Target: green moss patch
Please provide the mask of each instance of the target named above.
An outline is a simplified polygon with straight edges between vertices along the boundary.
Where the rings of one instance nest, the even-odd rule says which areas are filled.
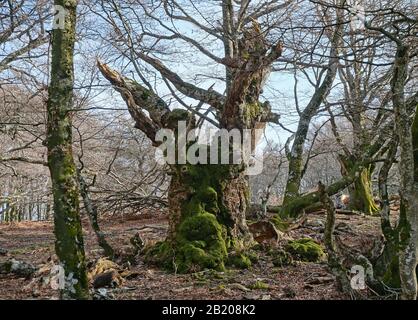
[[[301,239],[289,241],[285,248],[287,252],[288,252],[295,258],[301,261],[312,262],[317,262],[321,260],[325,255],[324,251],[321,245],[309,238],[301,238]]]
[[[386,285],[392,288],[401,288],[401,284],[399,266],[399,257],[395,256],[390,264],[387,269],[384,275],[382,280],[385,284]]]
[[[221,225],[213,214],[207,212],[203,212],[186,218],[180,225],[177,238],[178,248],[176,255],[177,272],[183,273],[193,271],[198,271],[206,268],[220,270],[224,270],[224,262],[227,256],[227,250],[223,230]]]
[[[285,218],[284,220],[280,215],[274,215],[271,219],[271,221],[279,231],[286,232],[290,226],[291,224],[288,220],[287,222]]]
[[[234,267],[242,269],[245,269],[251,267],[252,263],[250,258],[245,255],[240,253],[240,254],[231,254],[228,260],[228,265]]]
[[[160,244],[155,248],[149,251],[147,260],[179,273],[190,273],[197,272],[207,269],[222,271],[229,262],[228,252],[241,252],[245,248],[245,244],[238,244],[241,240],[233,234],[234,221],[227,203],[224,198],[224,193],[231,178],[236,176],[238,168],[228,165],[183,164],[172,167],[172,177],[179,186],[188,186],[182,190],[183,196],[181,202],[177,204],[181,212],[176,223],[175,230],[166,244]],[[251,259],[245,255],[239,255],[233,258],[233,264],[243,268],[251,265]],[[150,257],[153,253],[157,257]],[[180,117],[185,116],[178,112]]]
[[[170,271],[174,270],[174,259],[175,253],[173,248],[171,244],[167,241],[158,242],[153,246],[144,250],[145,254],[144,257],[145,262],[151,264],[156,265],[162,268]]]
[[[254,290],[267,290],[269,289],[269,285],[261,281],[258,280],[253,284],[248,287]]]

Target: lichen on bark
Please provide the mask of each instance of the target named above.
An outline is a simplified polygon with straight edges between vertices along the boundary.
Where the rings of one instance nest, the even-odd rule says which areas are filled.
[[[49,97],[47,105],[47,134],[46,143],[48,150],[48,164],[51,176],[54,201],[54,232],[56,237],[55,246],[56,253],[65,272],[66,279],[71,279],[71,283],[66,281],[66,286],[61,292],[61,297],[65,299],[85,299],[89,297],[81,222],[79,212],[79,193],[76,169],[72,152],[72,126],[71,111],[73,107],[73,84],[74,80],[73,59],[75,39],[77,1],[65,0],[55,0],[54,4],[66,9],[65,16],[64,29],[54,28],[52,35],[51,81],[49,88]]]
[[[410,112],[405,100],[405,86],[408,76],[408,69],[410,61],[410,46],[402,43],[402,41],[396,41],[397,47],[393,70],[393,75],[391,80],[392,102],[393,103],[397,133],[399,140],[400,151],[399,172],[400,170],[401,184],[400,192],[401,198],[401,214],[399,223],[400,229],[400,239],[399,264],[402,293],[401,298],[406,299],[416,300],[417,296],[417,279],[416,272],[418,257],[418,187],[415,174],[415,158],[414,145],[416,145],[416,141],[414,141],[414,130]]]

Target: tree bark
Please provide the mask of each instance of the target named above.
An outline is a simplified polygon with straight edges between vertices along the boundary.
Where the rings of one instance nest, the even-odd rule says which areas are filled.
[[[146,260],[179,273],[194,272],[207,268],[224,270],[230,256],[233,255],[245,261],[249,261],[241,252],[252,244],[253,240],[246,223],[245,217],[249,204],[249,188],[248,181],[244,174],[245,165],[217,164],[191,164],[187,160],[187,164],[171,164],[170,169],[171,181],[168,196],[170,214],[169,219],[169,229],[166,241],[159,243],[146,254]],[[166,126],[177,133],[177,120],[186,120],[188,129],[193,129],[194,123],[194,116],[183,110],[173,110],[166,120]],[[210,163],[211,146],[202,146],[206,151],[207,159],[206,163]],[[216,137],[212,143],[220,142]],[[230,147],[229,142],[226,147]]]
[[[414,166],[414,178],[415,186],[418,182],[418,105],[417,103],[414,120],[412,127],[412,136],[413,146]]]
[[[327,251],[328,259],[328,265],[331,271],[336,277],[339,285],[342,291],[353,296],[354,294],[352,287],[351,289],[350,281],[347,275],[348,273],[346,269],[343,265],[342,260],[338,253],[334,238],[335,224],[335,209],[333,201],[330,199],[325,187],[320,181],[318,187],[319,198],[324,207],[326,211],[326,222],[324,232],[324,244]]]
[[[375,203],[372,191],[371,180],[371,171],[370,167],[363,169],[358,178],[354,182],[353,187],[352,185],[349,189],[350,198],[349,209],[362,212],[368,215],[372,215],[379,211],[379,207]]]
[[[49,88],[49,97],[47,107],[48,116],[47,123],[47,136],[46,143],[48,150],[48,164],[51,176],[54,201],[54,232],[56,237],[55,246],[56,253],[65,272],[65,287],[61,291],[61,298],[66,299],[85,299],[89,297],[81,221],[79,211],[79,192],[76,169],[72,152],[72,128],[71,109],[73,109],[73,85],[74,81],[73,60],[76,26],[76,16],[77,0],[55,0],[54,4],[66,8],[64,29],[57,28],[53,30],[52,41],[52,51],[51,80]]]
[[[387,182],[390,170],[395,160],[398,147],[398,142],[396,136],[390,143],[385,160],[379,172],[379,193],[381,201],[381,208],[380,212],[381,218],[381,227],[385,242],[385,244],[382,252],[374,263],[374,267],[376,278],[382,281],[387,286],[391,288],[400,289],[399,258],[399,227],[392,227],[390,220],[390,207],[389,196],[387,186]]]
[[[172,178],[169,191],[170,220],[167,240],[154,248],[152,254],[148,253],[149,260],[181,273],[198,271],[207,268],[223,270],[228,261],[228,254],[240,252],[249,247],[254,242],[246,224],[245,217],[246,211],[249,205],[249,188],[247,180],[240,172],[236,172],[232,166],[210,165],[185,165],[173,167]]]
[[[368,215],[371,215],[379,211],[379,209],[374,200],[371,183],[371,176],[373,168],[373,165],[368,165],[361,170],[358,175],[355,179],[353,184],[348,187],[350,198],[349,209],[362,212]],[[355,159],[353,156],[347,157],[343,155],[340,155],[341,170],[342,176],[347,176],[357,162],[362,160]]]
[[[401,179],[401,214],[399,223],[401,248],[399,256],[399,265],[403,299],[416,300],[417,296],[417,280],[416,273],[418,250],[418,184],[416,180],[414,158],[415,153],[414,148],[413,133],[416,129],[412,127],[411,115],[408,110],[404,95],[405,85],[408,73],[409,55],[409,47],[398,42],[394,68],[394,73],[391,84],[393,106],[394,104],[396,126],[400,148],[400,160],[399,167]]]

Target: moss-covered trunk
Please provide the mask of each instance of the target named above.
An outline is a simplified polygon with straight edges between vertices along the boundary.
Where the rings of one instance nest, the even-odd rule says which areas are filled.
[[[228,257],[239,255],[241,251],[249,246],[252,242],[252,238],[245,221],[245,215],[249,202],[249,192],[247,180],[242,174],[236,171],[234,166],[226,165],[186,165],[174,167],[169,194],[170,208],[170,228],[167,240],[159,249],[170,250],[162,255],[169,254],[170,259],[163,259],[165,266],[181,273],[197,271],[208,268],[223,270],[228,261]]]
[[[230,257],[239,257],[243,260],[248,261],[240,252],[251,245],[253,240],[245,221],[246,212],[249,207],[249,189],[248,178],[244,176],[245,164],[190,164],[188,160],[186,164],[171,164],[170,169],[171,180],[168,197],[170,214],[168,235],[166,241],[159,243],[147,253],[147,259],[166,268],[182,273],[199,271],[206,268],[223,270]],[[178,139],[178,131],[177,122],[181,118],[186,121],[190,130],[194,125],[194,117],[183,110],[174,110],[168,119],[165,125],[173,130]],[[206,150],[207,163],[210,163],[212,147],[199,145]],[[193,140],[186,148],[192,147],[197,140]],[[219,140],[215,138],[213,142],[219,148]],[[179,150],[177,141],[175,150]],[[232,146],[226,144],[226,150]],[[221,157],[219,150],[217,155]],[[243,262],[239,264],[247,264]]]
[[[349,208],[352,210],[359,211],[369,215],[371,215],[379,211],[379,209],[374,200],[372,189],[371,178],[373,168],[372,164],[365,167],[357,174],[353,184],[348,187],[350,197]],[[352,155],[349,159],[345,156],[340,155],[341,170],[342,176],[347,176],[352,171],[355,166],[357,161],[361,161],[356,159]]]
[[[56,253],[65,272],[65,286],[60,293],[63,299],[83,299],[88,298],[88,285],[86,273],[85,258],[81,223],[79,212],[79,193],[76,168],[74,162],[72,152],[72,128],[71,109],[73,109],[73,83],[74,79],[73,64],[73,56],[76,27],[76,12],[77,0],[57,0],[53,3],[66,9],[64,28],[57,28],[53,29],[52,48],[51,81],[49,88],[49,97],[47,107],[48,115],[47,130],[48,164],[51,176],[54,201],[54,231],[56,238],[55,247]]]
[[[298,134],[299,140],[294,142],[291,153],[287,156],[289,161],[288,175],[283,202],[283,207],[285,207],[300,197],[299,191],[302,178],[303,164],[303,148],[306,137],[308,130],[310,120],[306,126],[304,133],[300,134],[298,129]],[[282,213],[282,215],[291,216],[295,217],[300,214],[292,211],[287,211]]]
[[[387,185],[388,181],[389,173],[396,158],[398,147],[398,141],[395,136],[390,142],[388,148],[385,158],[379,172],[378,178],[379,194],[381,201],[381,208],[380,212],[381,220],[381,228],[385,242],[385,246],[381,253],[373,263],[374,270],[376,278],[383,282],[386,285],[391,288],[400,288],[399,261],[399,227],[392,227],[390,219],[390,212],[391,214],[388,189]]]
[[[360,211],[366,214],[371,215],[379,211],[379,209],[374,200],[372,192],[371,183],[371,175],[370,168],[364,168],[359,175],[359,176],[355,181],[353,185],[349,189],[350,195],[350,199],[349,208],[353,210]]]
[[[278,214],[273,218],[273,222],[277,224],[279,227],[283,220],[294,219],[299,217],[304,214],[305,211],[309,211],[311,209],[316,210],[321,207],[318,191],[314,191],[299,196],[292,199],[278,208]],[[360,173],[363,170],[364,166],[362,163],[357,163],[348,174],[326,188],[326,191],[329,196],[332,196],[336,194],[340,191],[348,187],[353,184],[356,178]]]

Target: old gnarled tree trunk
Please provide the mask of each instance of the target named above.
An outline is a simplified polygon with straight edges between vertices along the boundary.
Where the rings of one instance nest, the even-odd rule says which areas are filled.
[[[191,164],[188,159],[184,164],[178,163],[170,165],[171,182],[169,192],[169,206],[170,216],[169,233],[166,240],[156,245],[145,254],[149,261],[178,272],[191,272],[205,268],[222,269],[233,257],[234,265],[249,266],[251,261],[241,252],[254,242],[246,224],[245,217],[249,204],[249,187],[247,178],[244,174],[246,164]],[[282,48],[280,43],[269,48],[258,24],[254,20],[252,26],[243,31],[243,35],[236,45],[237,53],[224,59],[230,79],[226,96],[220,94],[213,90],[204,90],[185,82],[159,61],[144,54],[139,57],[155,68],[181,92],[211,106],[216,112],[219,128],[228,130],[237,129],[242,134],[245,129],[254,130],[265,126],[266,122],[277,120],[278,116],[272,113],[269,103],[260,103],[259,98],[272,64],[281,54]],[[170,129],[177,133],[178,121],[186,121],[189,130],[194,128],[196,112],[177,109],[171,111],[162,99],[157,96],[154,92],[135,82],[122,76],[105,65],[99,62],[99,67],[102,73],[121,94],[127,104],[129,111],[136,122],[136,126],[152,140],[155,146],[161,144],[156,138],[158,129]],[[232,144],[228,139],[227,150],[232,151]],[[210,147],[207,152],[210,159]],[[149,117],[143,111],[148,111]],[[256,141],[252,145],[253,150]]]

